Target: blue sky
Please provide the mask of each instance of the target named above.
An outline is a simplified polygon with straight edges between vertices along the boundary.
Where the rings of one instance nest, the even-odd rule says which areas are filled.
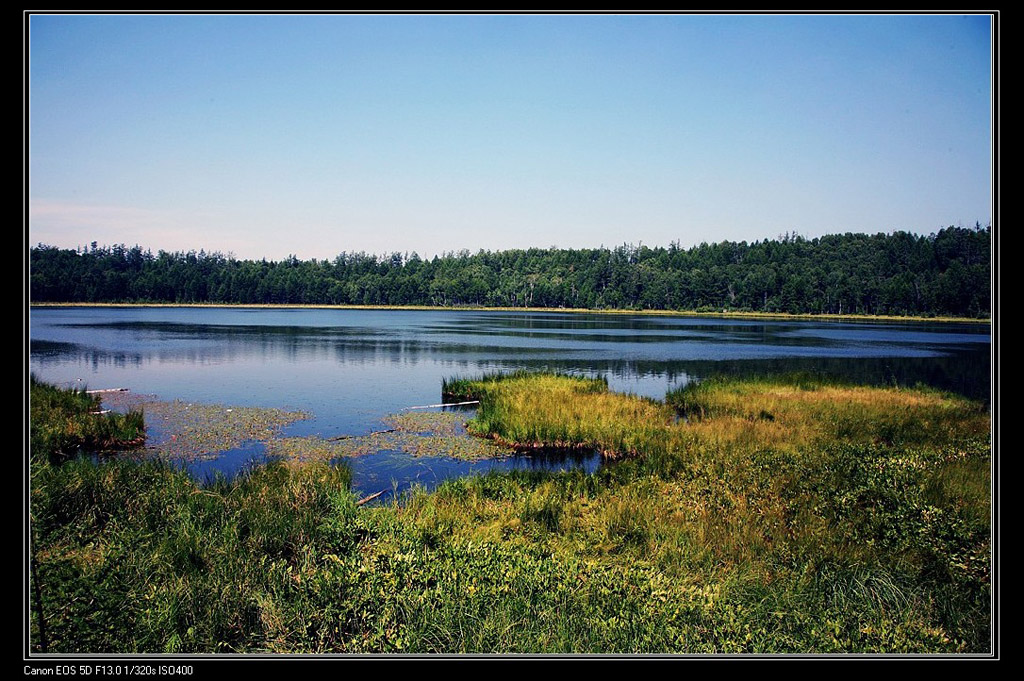
[[[988,15],[765,15],[369,16],[347,15],[32,15],[29,19],[29,241],[71,248],[89,243],[140,245],[150,249],[222,251],[243,258],[331,258],[343,251],[436,253],[550,246],[575,247],[761,240],[792,231],[810,237],[839,232],[932,232],[951,224],[986,224],[992,219],[991,29]]]

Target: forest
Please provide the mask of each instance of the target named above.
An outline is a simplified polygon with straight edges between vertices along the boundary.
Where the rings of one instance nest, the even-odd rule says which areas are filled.
[[[449,252],[427,259],[413,253],[374,254],[342,252],[332,260],[242,260],[217,252],[167,252],[120,245],[64,249],[39,243],[29,251],[30,300],[34,303],[178,303],[526,307],[653,310],[742,311],[777,313],[989,317],[991,312],[991,227],[977,224],[972,229],[953,225],[926,236],[900,231],[889,234],[834,234],[811,239],[791,234],[752,243],[726,241],[683,248],[676,241],[666,247],[627,244],[589,249],[537,248],[497,251]]]

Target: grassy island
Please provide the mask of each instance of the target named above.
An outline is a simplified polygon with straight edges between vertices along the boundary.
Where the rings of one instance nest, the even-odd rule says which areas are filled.
[[[345,468],[317,462],[268,464],[236,479],[203,486],[163,464],[32,456],[33,582],[32,649],[45,652],[540,653],[985,653],[990,651],[990,414],[985,406],[936,391],[852,386],[809,376],[704,382],[670,393],[663,402],[610,392],[604,381],[574,376],[520,373],[446,380],[444,395],[482,401],[469,431],[520,449],[594,448],[609,461],[595,473],[522,471],[461,478],[388,504],[358,506]],[[34,437],[48,417],[36,413],[33,385],[33,449],[53,446]]]

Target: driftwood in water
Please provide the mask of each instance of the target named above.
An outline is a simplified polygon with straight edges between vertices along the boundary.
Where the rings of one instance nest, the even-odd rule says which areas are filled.
[[[473,400],[454,403],[445,403],[428,405],[407,407],[404,409],[408,410],[423,409],[456,406],[461,406],[475,404],[479,404],[480,400]]]
[[[381,491],[363,498],[356,502],[356,506],[361,506],[378,497],[382,495],[386,490],[381,490]]]

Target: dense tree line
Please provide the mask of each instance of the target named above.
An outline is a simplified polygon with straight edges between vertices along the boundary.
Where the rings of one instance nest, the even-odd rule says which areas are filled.
[[[991,279],[990,229],[976,224],[975,228],[949,227],[927,236],[906,233],[830,235],[812,239],[789,235],[771,241],[705,243],[691,248],[622,245],[611,249],[537,249],[448,253],[428,259],[396,252],[386,256],[344,252],[332,260],[239,260],[221,253],[152,251],[120,245],[71,250],[40,244],[30,250],[30,294],[33,302],[127,302],[485,306],[757,311],[801,313],[987,316],[990,312]]]

